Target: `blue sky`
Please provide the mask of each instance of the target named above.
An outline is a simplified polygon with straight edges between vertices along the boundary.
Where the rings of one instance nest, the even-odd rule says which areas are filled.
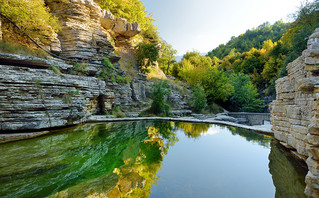
[[[158,27],[160,32],[160,36],[178,50],[178,55],[182,55],[187,51],[195,50],[202,53],[210,51],[220,44],[225,43],[233,36],[237,36],[243,33],[247,30],[258,26],[267,21],[273,23],[278,20],[289,21],[288,15],[295,12],[301,4],[301,0],[142,0],[148,12],[153,13],[153,17],[156,19],[155,23]]]

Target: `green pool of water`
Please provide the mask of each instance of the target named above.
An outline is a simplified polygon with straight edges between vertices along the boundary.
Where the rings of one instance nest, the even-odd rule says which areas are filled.
[[[4,144],[0,144],[0,197],[124,197],[250,197],[304,197],[303,193],[305,186],[304,179],[307,171],[304,164],[295,160],[286,150],[270,137],[238,128],[213,125],[156,121],[152,122],[136,122],[93,124],[88,124],[72,128],[57,131],[53,134],[33,139]]]

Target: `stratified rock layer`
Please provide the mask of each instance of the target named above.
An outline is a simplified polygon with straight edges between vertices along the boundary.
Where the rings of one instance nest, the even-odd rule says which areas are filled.
[[[288,147],[296,150],[300,157],[305,159],[309,169],[306,179],[307,186],[305,192],[310,197],[319,197],[319,69],[318,65],[319,61],[319,29],[316,29],[315,33],[309,38],[308,47],[299,58],[287,65],[288,76],[277,80],[276,83],[276,89],[277,95],[276,100],[272,103],[270,107],[272,115],[271,118],[275,138],[279,140]]]
[[[10,131],[21,131],[52,128],[53,127],[62,127],[76,124],[87,121],[88,117],[92,115],[103,115],[106,111],[110,112],[114,107],[118,107],[128,116],[133,113],[136,117],[143,110],[149,107],[152,87],[152,82],[146,81],[146,75],[139,73],[129,82],[115,82],[113,77],[124,78],[126,72],[118,71],[107,79],[101,80],[97,78],[103,66],[90,64],[86,64],[85,75],[81,71],[77,71],[74,66],[57,59],[45,59],[34,57],[19,55],[0,53],[0,133],[4,133]],[[172,90],[172,94],[169,99],[174,101],[178,108],[187,108],[188,106],[183,100],[186,96],[181,96],[176,90]]]
[[[69,58],[84,59],[92,60],[93,61],[101,59],[101,57],[106,56],[110,58],[114,62],[118,61],[120,57],[116,57],[113,53],[114,48],[108,41],[106,35],[102,32],[100,20],[101,16],[101,10],[99,6],[92,0],[72,0],[68,1],[60,0],[45,0],[46,3],[50,8],[53,14],[58,17],[60,23],[62,28],[58,35],[59,40],[61,41],[62,52],[61,56]]]
[[[142,86],[146,83],[142,79],[134,79],[132,82],[138,83],[131,88],[130,83],[115,83],[110,80],[106,81],[96,78],[102,66],[91,65],[87,64],[87,72],[90,76],[69,75],[70,71],[74,70],[73,66],[56,59],[44,59],[33,57],[0,53],[0,131],[31,130],[66,126],[75,124],[86,121],[87,117],[94,114],[100,114],[110,110],[115,106],[122,106],[125,104],[129,110],[135,101],[131,94],[134,92],[136,96],[145,95],[145,90],[135,89],[135,87]],[[123,97],[118,93],[125,93],[127,97]],[[145,97],[142,103],[145,103]]]
[[[113,53],[114,48],[108,40],[107,33],[106,31],[111,30],[114,32],[116,37],[128,39],[134,36],[140,32],[140,27],[138,23],[129,23],[124,19],[120,18],[116,19],[109,11],[102,10],[93,0],[44,0],[54,15],[58,18],[62,28],[58,35],[61,45],[62,51],[61,56],[69,58],[84,59],[94,61],[101,60],[105,57],[107,57],[114,63],[116,62],[121,58]]]

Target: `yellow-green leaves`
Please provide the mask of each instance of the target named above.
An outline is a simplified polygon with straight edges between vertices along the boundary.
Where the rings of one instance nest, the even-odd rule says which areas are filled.
[[[48,42],[48,39],[51,37],[53,32],[57,32],[59,29],[58,20],[53,16],[49,13],[49,8],[45,6],[44,0],[0,0],[0,12],[4,15],[8,17],[22,29],[32,37],[40,39],[43,42]],[[5,34],[12,34],[12,28],[3,28]]]

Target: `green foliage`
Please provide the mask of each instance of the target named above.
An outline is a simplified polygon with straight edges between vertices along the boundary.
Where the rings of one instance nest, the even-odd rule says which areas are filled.
[[[231,104],[231,109],[234,111],[257,111],[257,112],[261,111],[265,107],[262,100],[258,99],[257,98],[258,95],[257,90],[253,84],[252,84],[248,75],[241,73],[237,73],[239,74],[232,74],[230,80],[231,78],[231,84],[234,88],[234,91],[229,100],[230,100]]]
[[[202,56],[197,52],[189,52],[184,55],[182,64],[178,67],[179,73],[179,77],[187,82],[189,85],[194,86],[199,83],[204,89],[209,102],[226,101],[233,91],[233,87],[229,82],[229,80],[225,72],[221,70],[216,66],[211,66],[213,63],[211,58]]]
[[[203,80],[202,84],[204,88],[209,102],[223,102],[227,101],[228,97],[233,93],[234,89],[232,85],[231,86],[230,81],[226,74],[223,70],[219,70],[217,67],[212,67],[214,68],[209,69],[205,75],[203,76]]]
[[[112,115],[116,117],[117,118],[124,118],[125,116],[125,115],[121,110],[119,106],[115,106],[112,110]]]
[[[103,9],[109,10],[117,17],[121,17],[127,19],[129,23],[138,22],[141,26],[141,30],[142,30],[141,34],[145,40],[159,40],[159,35],[157,27],[153,24],[154,18],[153,20],[152,14],[148,14],[144,5],[142,1],[138,0],[129,0],[131,1],[125,0],[95,0],[101,7]]]
[[[102,63],[105,67],[107,67],[112,70],[114,70],[115,69],[113,65],[109,59],[105,57],[104,56]]]
[[[166,102],[168,97],[170,93],[169,87],[170,88],[169,83],[168,85],[167,81],[159,81],[154,83],[152,91],[152,97],[153,101],[149,110],[149,112],[156,115],[169,116],[170,116],[170,107]]]
[[[224,109],[219,105],[213,102],[214,103],[210,103],[207,107],[207,110],[211,113],[216,114],[225,112],[224,111]]]
[[[23,0],[25,1],[17,0],[0,0],[0,12],[9,18],[19,26],[33,38],[39,38],[42,42],[47,43],[55,30],[56,33],[60,28],[57,18],[49,13],[49,8],[45,6],[44,0]],[[10,25],[3,19],[4,24],[3,25],[4,36],[9,36],[12,40],[18,41],[15,34],[11,35],[14,31],[14,26]]]
[[[193,87],[193,102],[192,106],[196,113],[201,113],[204,108],[206,107],[207,103],[207,101],[205,91],[203,87],[201,85],[197,84]]]
[[[187,52],[184,56],[184,57],[179,70],[179,77],[184,80],[186,80],[186,82],[192,86],[196,85],[197,83],[202,84],[203,78],[206,74],[211,68],[212,60],[208,57],[200,56],[199,52]]]
[[[62,72],[60,71],[60,67],[56,66],[57,65],[52,64],[50,68],[50,69],[56,73],[57,75],[62,76],[63,76]]]
[[[137,63],[141,72],[143,73],[147,73],[148,72],[148,68],[146,67],[153,65],[156,60],[157,62],[157,60],[159,56],[159,47],[156,45],[158,44],[148,43],[141,43],[137,45],[135,49],[136,51],[136,55]]]
[[[85,63],[75,63],[72,69],[70,70],[70,74],[74,75],[78,75],[80,76],[89,74],[88,73],[88,65]]]
[[[172,74],[172,67],[175,62],[175,56],[177,52],[177,50],[173,49],[172,45],[168,44],[164,42],[162,42],[161,53],[160,57],[158,60],[159,66],[166,75],[168,75]]]
[[[224,44],[220,45],[216,48],[207,54],[212,58],[215,57],[222,59],[226,56],[231,54],[231,52],[237,52],[242,53],[248,51],[252,48],[261,49],[263,45],[264,41],[269,40],[276,42],[279,40],[289,27],[291,25],[288,23],[284,23],[281,21],[277,21],[272,25],[268,22],[265,23],[251,30],[248,30],[243,34],[237,37],[232,37],[230,41],[225,45]]]
[[[108,80],[110,76],[114,71],[115,69],[113,65],[109,59],[105,57],[104,57],[102,62],[103,66],[100,69],[100,71],[98,75],[98,78],[102,80]],[[114,82],[116,81],[114,78]]]
[[[126,77],[124,77],[117,75],[115,77],[115,82],[119,83],[123,83],[127,84],[131,81],[130,77],[124,76]]]
[[[319,27],[319,11],[318,13],[319,5],[319,1],[316,0],[312,2],[307,1],[301,5],[298,11],[292,15],[295,20],[292,24],[290,29],[286,33],[283,37],[282,40],[285,46],[289,47],[289,51],[285,60],[285,65],[293,61],[300,56],[302,51],[306,49],[307,45],[307,41],[309,37],[315,29]]]
[[[38,49],[31,49],[23,45],[19,45],[16,43],[5,41],[7,42],[1,41],[0,42],[0,52],[7,53],[18,54],[30,56],[34,56],[43,58],[47,57],[47,53],[42,50]]]

